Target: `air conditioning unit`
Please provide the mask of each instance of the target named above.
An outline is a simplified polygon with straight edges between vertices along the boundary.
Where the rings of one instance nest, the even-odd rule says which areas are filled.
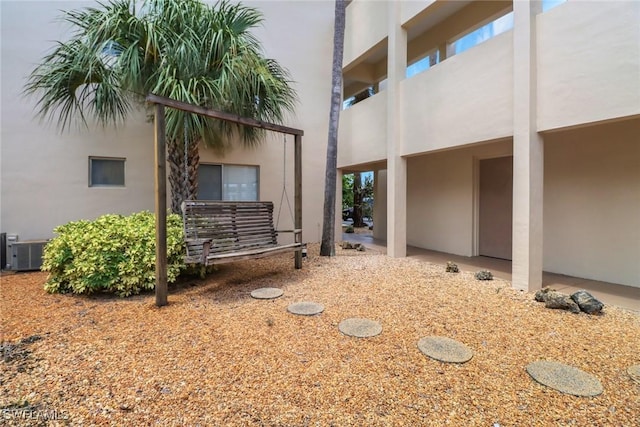
[[[7,266],[7,233],[2,232],[4,233],[0,233],[0,270],[4,270]]]
[[[11,269],[12,255],[12,247],[13,243],[15,243],[19,241],[18,235],[9,233],[2,233],[4,238],[4,262],[2,266],[3,269],[9,270]]]
[[[12,242],[10,246],[11,261],[10,262],[12,270],[19,271],[39,270],[42,264],[42,260],[44,247],[48,242],[47,240],[36,240],[32,241],[21,241]]]

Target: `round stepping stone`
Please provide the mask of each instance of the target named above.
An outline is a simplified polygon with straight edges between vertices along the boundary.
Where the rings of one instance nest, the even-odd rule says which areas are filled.
[[[283,295],[283,290],[278,288],[267,287],[263,288],[256,289],[250,293],[252,298],[259,299],[272,299],[277,298]]]
[[[544,361],[539,361],[533,362],[526,366],[526,370],[533,379],[541,384],[550,387],[563,393],[578,396],[597,396],[603,392],[603,388],[599,380],[593,376],[577,368],[557,362]]]
[[[630,377],[635,381],[640,383],[640,365],[634,365],[629,367],[627,371]]]
[[[372,337],[378,335],[382,332],[382,327],[380,323],[374,320],[359,318],[349,318],[340,322],[338,326],[339,329],[343,334],[360,338]]]
[[[324,306],[321,304],[313,302],[300,302],[291,304],[286,308],[292,314],[310,316],[318,314],[324,312]]]
[[[418,347],[421,352],[427,356],[439,361],[450,363],[464,363],[470,360],[473,356],[473,352],[465,345],[455,340],[446,337],[432,336],[419,339]]]

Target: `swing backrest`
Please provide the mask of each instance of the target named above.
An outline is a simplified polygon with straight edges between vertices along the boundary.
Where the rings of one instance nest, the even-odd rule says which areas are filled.
[[[204,240],[210,242],[209,255],[234,253],[274,247],[278,245],[276,232],[273,221],[273,202],[243,202],[209,201],[196,200],[183,202],[182,206],[187,254],[187,259],[197,260],[201,258]]]

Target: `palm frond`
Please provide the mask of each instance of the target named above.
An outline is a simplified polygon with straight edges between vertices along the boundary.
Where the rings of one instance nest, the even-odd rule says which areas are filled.
[[[30,75],[24,92],[37,95],[38,114],[51,120],[56,119],[64,130],[76,116],[85,124],[89,114],[104,124],[125,120],[133,101],[142,102],[144,95],[151,92],[179,100],[260,120],[280,123],[295,109],[296,97],[288,71],[273,60],[264,58],[261,45],[251,31],[263,22],[263,16],[257,9],[221,0],[212,7],[198,0],[146,0],[137,8],[135,0],[109,0],[96,7],[66,12],[62,19],[72,26],[72,38],[66,42],[59,42],[55,48]],[[247,146],[257,143],[263,136],[260,130],[171,111],[167,116],[167,138],[202,140],[213,146],[223,147],[227,142],[240,138]]]

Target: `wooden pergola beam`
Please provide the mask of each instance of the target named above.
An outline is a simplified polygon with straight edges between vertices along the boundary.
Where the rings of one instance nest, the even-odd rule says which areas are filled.
[[[172,108],[212,118],[231,122],[257,128],[293,135],[304,135],[304,131],[302,130],[248,118],[199,106],[152,94],[149,94],[146,98],[147,102],[163,105]]]
[[[295,136],[294,147],[294,229],[302,229],[302,142],[303,130],[283,126],[206,108],[153,94],[149,94],[146,98],[147,102],[155,104],[155,124],[154,128],[155,150],[155,199],[156,221],[156,284],[155,289],[157,306],[165,306],[168,301],[167,266],[167,250],[166,201],[167,197],[166,180],[166,136],[165,107],[177,109],[215,119],[291,135]],[[295,251],[295,268],[300,269],[302,265],[302,250]]]

